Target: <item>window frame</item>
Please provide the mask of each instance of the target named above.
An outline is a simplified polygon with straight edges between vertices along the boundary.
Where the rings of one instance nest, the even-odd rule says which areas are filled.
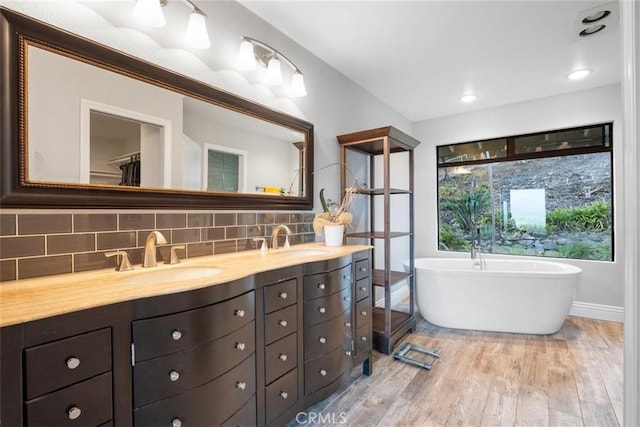
[[[440,246],[441,209],[439,173],[441,169],[466,166],[479,166],[504,162],[511,162],[521,160],[531,160],[597,153],[609,153],[611,186],[610,190],[611,198],[610,202],[611,210],[611,260],[596,260],[576,258],[534,256],[538,258],[553,258],[565,260],[591,261],[602,262],[616,262],[615,239],[614,173],[613,138],[613,121],[593,124],[524,134],[513,135],[505,137],[498,137],[448,144],[436,145],[436,172],[437,238],[437,251],[441,251]],[[572,148],[564,148],[552,150],[521,153],[516,153],[516,140],[520,138],[541,135],[592,129],[598,127],[602,129],[602,145]],[[502,157],[446,162],[440,162],[440,150],[449,147],[453,147],[494,141],[504,139],[506,143],[506,155]],[[519,256],[497,253],[495,255],[508,256]],[[469,252],[465,251],[453,250],[448,252]]]

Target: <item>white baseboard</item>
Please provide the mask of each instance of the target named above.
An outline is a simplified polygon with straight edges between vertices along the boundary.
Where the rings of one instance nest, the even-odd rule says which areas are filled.
[[[622,323],[624,320],[624,308],[622,307],[597,304],[576,301],[573,304],[569,314],[570,315],[595,319],[618,322]]]
[[[409,298],[409,287],[404,285],[398,287],[396,290],[392,290],[391,295],[391,306],[399,304],[403,302]],[[376,300],[375,305],[377,307],[385,307],[384,300],[384,296]]]

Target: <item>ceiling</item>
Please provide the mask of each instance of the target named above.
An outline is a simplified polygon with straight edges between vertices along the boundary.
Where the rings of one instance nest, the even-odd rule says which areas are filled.
[[[596,1],[470,1],[262,1],[240,0],[243,5],[321,59],[413,122],[613,84],[620,82],[618,2]],[[599,10],[604,6],[613,13],[601,22],[607,25],[604,30],[587,37],[578,37],[582,18]],[[567,80],[566,75],[577,68],[589,68],[593,70],[591,75],[580,81]],[[458,98],[465,93],[476,93],[478,98],[474,103],[464,104]],[[310,76],[314,70],[301,70]]]

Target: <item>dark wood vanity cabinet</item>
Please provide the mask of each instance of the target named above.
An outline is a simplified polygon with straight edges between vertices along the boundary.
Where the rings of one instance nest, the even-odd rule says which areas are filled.
[[[371,291],[369,250],[347,256],[270,271],[232,282],[180,293],[147,298],[72,313],[0,329],[2,352],[1,376],[2,384],[0,419],[2,425],[106,426],[111,425],[167,426],[212,425],[246,426],[257,425],[285,425],[295,418],[296,414],[343,387],[354,368],[362,364],[364,373],[371,374]]]

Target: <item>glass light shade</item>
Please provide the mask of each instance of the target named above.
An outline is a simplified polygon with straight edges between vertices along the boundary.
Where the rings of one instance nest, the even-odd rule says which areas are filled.
[[[142,24],[146,26],[158,28],[167,25],[161,8],[160,0],[137,0],[133,13],[135,19]]]
[[[236,66],[242,70],[251,71],[256,69],[256,62],[254,52],[254,46],[249,40],[243,39],[240,45],[236,61]]]
[[[205,49],[210,47],[211,45],[207,31],[205,16],[200,13],[194,11],[190,16],[185,36],[185,40],[195,48],[200,49]]]
[[[297,70],[292,77],[291,88],[291,97],[303,97],[307,95],[306,86],[305,88],[304,79],[302,73]]]
[[[281,65],[279,60],[275,56],[269,60],[267,68],[266,77],[266,81],[270,84],[277,85],[282,84],[283,80],[281,72]]]

